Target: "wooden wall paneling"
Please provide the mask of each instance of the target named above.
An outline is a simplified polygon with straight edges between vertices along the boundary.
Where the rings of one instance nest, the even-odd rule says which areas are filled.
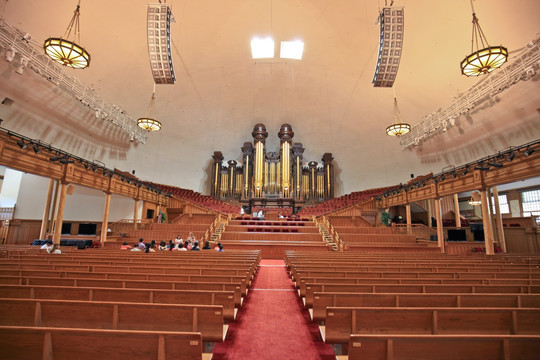
[[[16,219],[10,222],[10,226],[8,236],[6,243],[9,244],[26,245],[30,245],[32,241],[39,238],[41,226],[41,220],[26,220]]]

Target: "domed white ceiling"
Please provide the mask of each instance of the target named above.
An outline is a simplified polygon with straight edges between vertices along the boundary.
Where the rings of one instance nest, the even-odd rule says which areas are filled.
[[[336,172],[337,194],[409,181],[411,174],[437,173],[449,165],[460,165],[510,146],[520,145],[540,137],[540,90],[538,77],[517,84],[494,97],[480,108],[459,119],[456,125],[417,146],[403,151],[398,139],[387,136],[384,130],[392,121],[394,90],[404,120],[415,126],[426,115],[449,105],[458,94],[485,80],[462,76],[458,64],[471,50],[472,13],[469,1],[396,0],[393,6],[404,6],[405,22],[403,54],[394,88],[374,88],[371,83],[376,65],[379,36],[378,13],[385,1],[262,0],[176,0],[170,2],[175,20],[171,27],[172,51],[176,84],[157,86],[155,115],[164,125],[159,133],[150,133],[146,144],[134,142],[115,126],[95,118],[92,111],[29,69],[21,75],[15,73],[17,59],[10,63],[3,60],[5,48],[0,51],[0,97],[13,99],[12,105],[0,105],[2,127],[45,142],[89,160],[102,160],[107,167],[136,172],[141,179],[178,186],[208,193],[208,173],[213,151],[221,151],[226,159],[241,162],[241,145],[252,141],[251,132],[256,123],[265,123],[268,133],[267,150],[277,152],[279,141],[277,134],[281,124],[290,123],[295,133],[294,142],[301,142],[305,148],[304,161],[319,161],[325,152],[333,153]],[[81,45],[91,53],[91,66],[83,70],[63,69],[92,87],[103,100],[119,106],[135,119],[146,114],[153,86],[147,50],[146,27],[146,0],[81,0]],[[507,46],[511,59],[540,33],[540,2],[536,0],[475,0],[474,6],[482,28],[491,44]],[[74,0],[18,0],[0,2],[1,15],[7,23],[29,33],[37,46],[50,36],[62,36],[77,4]],[[303,60],[265,59],[256,61],[251,58],[250,43],[252,37],[271,35],[277,42],[302,38],[305,44]]]

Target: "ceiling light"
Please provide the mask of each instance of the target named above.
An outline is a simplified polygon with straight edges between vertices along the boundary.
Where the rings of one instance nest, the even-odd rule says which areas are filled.
[[[159,131],[163,125],[159,121],[153,118],[154,109],[155,105],[155,82],[154,87],[152,95],[147,112],[144,117],[137,119],[137,125],[142,128],[148,131],[148,132],[153,131]]]
[[[479,24],[478,19],[475,14],[473,5],[471,0],[471,6],[473,13],[473,26],[471,46],[471,54],[465,57],[465,59],[461,61],[460,65],[462,73],[467,76],[476,76],[488,73],[500,67],[507,61],[508,55],[508,50],[502,46],[490,46]]]
[[[42,151],[40,147],[36,144],[33,144],[33,149],[36,154]]]
[[[394,123],[386,128],[387,135],[399,137],[409,132],[411,127],[408,123],[404,123],[402,120],[396,98],[394,96],[394,104],[393,117]]]
[[[254,37],[251,42],[252,57],[253,59],[268,58],[274,58],[274,40],[270,37],[264,38],[260,38]]]
[[[14,51],[13,47],[9,47],[11,48],[6,49],[5,54],[5,59],[7,62],[11,62],[14,59],[15,55],[15,49]]]
[[[528,148],[523,152],[525,153],[523,153],[525,157],[527,157],[534,153],[536,151],[534,150],[536,149]]]
[[[480,193],[476,190],[474,190],[471,195],[471,197],[469,201],[467,202],[471,205],[476,206],[481,204],[481,198]]]
[[[76,39],[79,44],[80,42],[79,15],[80,15],[80,0],[79,1],[73,16],[67,28],[63,38],[57,38],[51,37],[46,40],[43,45],[45,52],[49,57],[63,65],[66,66],[77,69],[82,69],[88,67],[90,62],[90,54],[83,48],[75,42]],[[72,40],[67,40],[73,32]]]
[[[298,40],[294,41],[282,41],[281,43],[280,58],[284,58],[300,60],[302,59],[304,44],[302,41]]]

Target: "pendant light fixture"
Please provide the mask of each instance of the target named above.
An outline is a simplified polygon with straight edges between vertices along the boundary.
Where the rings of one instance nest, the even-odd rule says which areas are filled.
[[[397,99],[394,93],[394,99],[393,120],[393,124],[387,127],[386,130],[387,135],[399,137],[409,132],[411,128],[410,124],[403,122],[401,116],[399,108],[397,103]]]
[[[63,38],[49,37],[44,43],[44,48],[45,52],[49,57],[63,65],[66,66],[77,69],[82,69],[88,67],[90,62],[90,55],[84,48],[79,45],[80,41],[79,17],[80,13],[80,0],[79,1],[73,16],[67,28]],[[69,39],[72,34],[72,40]]]
[[[472,192],[470,200],[468,202],[470,205],[475,206],[481,205],[481,198],[480,193],[476,190],[472,191]]]
[[[461,61],[460,66],[463,75],[470,76],[476,76],[488,73],[500,67],[507,61],[508,55],[508,51],[506,47],[500,46],[490,46],[480,26],[474,10],[472,0],[470,0],[473,14],[473,23],[471,47],[471,54],[467,56]]]
[[[144,117],[139,118],[137,121],[137,125],[143,129],[149,132],[154,131],[159,131],[162,126],[161,122],[153,118],[153,116],[155,105],[155,84],[154,82],[152,96],[146,113]]]

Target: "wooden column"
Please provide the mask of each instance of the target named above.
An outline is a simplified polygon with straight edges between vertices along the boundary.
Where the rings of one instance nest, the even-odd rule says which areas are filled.
[[[493,240],[493,232],[491,226],[490,216],[489,211],[486,190],[484,189],[480,191],[481,197],[482,217],[484,230],[485,246],[487,255],[494,255]]]
[[[110,203],[111,193],[106,191],[105,196],[106,194],[105,202],[104,215],[102,223],[101,233],[100,240],[100,246],[103,247],[105,242],[107,238],[108,228],[108,222]]]
[[[495,216],[496,230],[498,235],[499,245],[500,245],[503,252],[505,253],[507,252],[506,247],[504,230],[502,220],[502,216],[500,208],[500,205],[498,197],[498,191],[497,187],[493,187],[493,194],[495,206],[496,213]]]
[[[405,206],[406,210],[406,218],[407,230],[407,234],[411,234],[412,233],[411,224],[412,224],[411,217],[411,208],[410,204],[406,204]]]
[[[67,183],[62,182],[60,186],[60,196],[58,204],[58,208],[56,216],[54,232],[53,237],[53,242],[59,246],[61,237],[63,219],[64,213],[65,203],[67,191]]]
[[[460,216],[459,203],[458,195],[457,193],[453,195],[454,204],[454,208],[455,218],[456,227],[460,228],[461,226],[461,220]]]
[[[40,232],[39,239],[45,239],[47,235],[47,230],[49,223],[50,210],[51,206],[52,197],[54,186],[54,180],[50,178],[46,201],[42,221]]]
[[[139,199],[134,199],[135,203],[134,204],[134,211],[133,222],[133,226],[135,230],[137,229],[138,221],[138,209]]]
[[[427,210],[428,216],[427,214],[428,219],[427,223],[430,228],[433,226],[432,219],[432,199],[426,199],[427,203]]]
[[[49,227],[49,233],[51,234],[54,232],[56,220],[55,222],[56,211],[58,202],[58,193],[60,185],[60,183],[58,180],[54,180],[54,187],[55,185],[54,194],[52,200],[52,208],[50,212],[50,217],[49,222],[50,226]]]
[[[438,245],[441,250],[442,253],[445,253],[444,242],[444,236],[442,220],[441,206],[440,202],[440,198],[434,200],[435,204],[435,213],[436,217],[437,233]]]

